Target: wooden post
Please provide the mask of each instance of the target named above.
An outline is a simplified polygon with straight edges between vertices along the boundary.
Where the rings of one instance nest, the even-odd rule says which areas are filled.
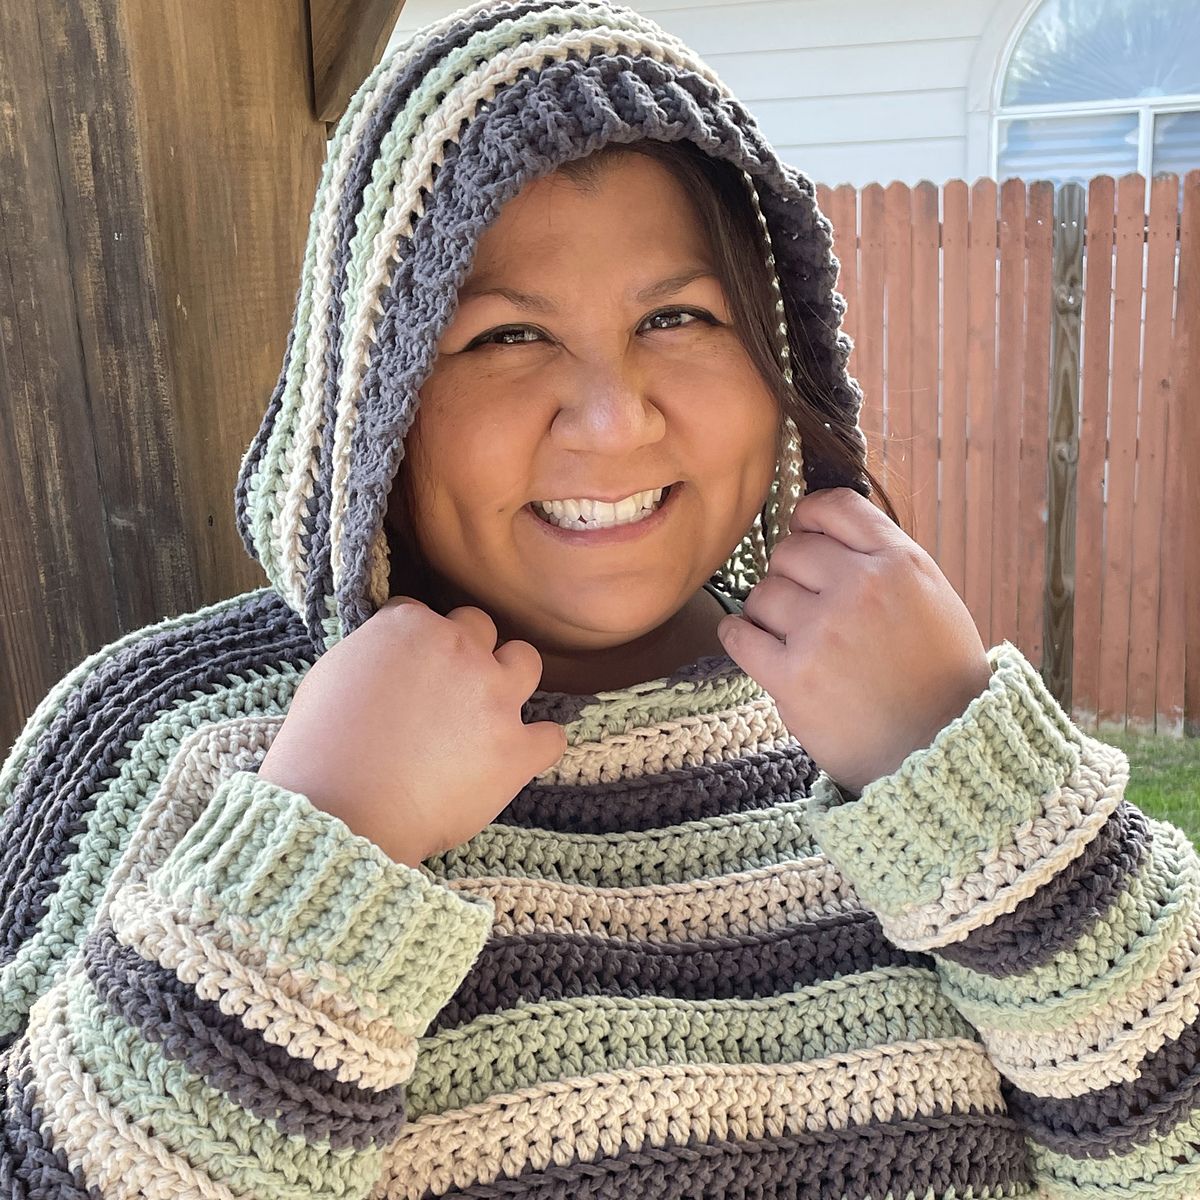
[[[1065,184],[1057,193],[1054,212],[1053,301],[1051,347],[1051,396],[1046,569],[1046,599],[1042,675],[1055,698],[1070,712],[1072,682],[1074,574],[1075,466],[1078,455],[1077,407],[1079,398],[1083,252],[1085,216],[1084,192],[1078,184]]]
[[[238,463],[259,423],[280,369],[328,130],[314,112],[308,5],[301,0],[268,5],[172,0],[89,0],[52,5],[6,0],[0,42],[0,327],[0,759],[37,702],[70,667],[125,632],[266,582],[245,553],[233,523],[233,491]],[[349,61],[322,35],[323,54],[340,93],[353,80]],[[352,27],[357,4],[338,6],[344,27]]]

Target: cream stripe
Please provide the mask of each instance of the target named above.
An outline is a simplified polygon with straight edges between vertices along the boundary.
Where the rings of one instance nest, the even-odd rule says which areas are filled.
[[[707,714],[662,722],[567,748],[558,763],[535,779],[542,784],[573,786],[626,779],[732,758],[768,749],[782,749],[795,744],[783,723],[774,702],[766,696],[723,713]]]
[[[344,541],[351,443],[358,414],[359,389],[366,370],[378,318],[382,313],[380,297],[394,262],[395,246],[413,230],[422,187],[432,186],[432,168],[443,161],[445,144],[456,140],[461,122],[473,118],[478,101],[490,99],[524,69],[542,64],[546,59],[563,60],[573,51],[595,46],[614,54],[621,48],[706,75],[718,87],[721,83],[694,54],[672,46],[661,36],[641,38],[631,32],[600,25],[594,29],[555,35],[530,43],[520,43],[489,58],[447,92],[443,101],[424,123],[404,161],[402,173],[393,190],[394,204],[374,243],[359,297],[343,328],[343,355],[335,429],[331,489],[331,535],[334,593],[338,592],[345,572]],[[475,52],[469,41],[459,53],[464,62]],[[538,14],[542,21],[549,15],[549,10]],[[572,15],[563,9],[564,19]]]
[[[1200,1015],[1200,912],[1192,915],[1184,938],[1170,949],[1151,976],[1078,1022],[1052,1031],[1027,1033],[977,1026],[997,1066],[1022,1089],[1044,1096],[1068,1098],[1115,1083],[1127,1082],[1138,1078],[1141,1061],[1175,1038]]]
[[[1014,828],[1012,842],[1002,849],[979,855],[980,869],[961,880],[947,880],[939,901],[913,908],[896,917],[880,917],[888,938],[906,949],[929,950],[965,939],[970,933],[1011,912],[1080,855],[1119,804],[1128,780],[1128,762],[1123,752],[1089,740],[1078,765],[1061,787],[1044,800],[1043,816]]]
[[[436,31],[427,29],[424,35],[405,46],[383,66],[374,84],[360,89],[361,108],[351,116],[348,133],[339,125],[340,142],[334,160],[326,163],[313,219],[314,232],[308,243],[302,273],[305,292],[299,309],[307,315],[307,325],[297,331],[294,359],[303,355],[298,365],[303,372],[298,389],[291,372],[271,441],[281,447],[280,490],[283,494],[271,526],[275,546],[281,547],[279,576],[281,588],[293,609],[303,611],[307,566],[301,542],[304,508],[315,487],[314,456],[320,445],[326,372],[325,347],[331,331],[332,275],[337,246],[337,218],[350,170],[358,152],[364,129],[414,56],[422,52]],[[290,431],[298,411],[302,418],[299,431]]]
[[[865,911],[848,884],[827,857],[815,856],[736,873],[686,882],[621,888],[598,888],[561,881],[502,876],[455,879],[444,884],[456,892],[490,899],[495,907],[493,934],[504,937],[537,932],[580,933],[642,941],[677,941],[768,932],[823,915]]]
[[[129,1119],[119,1104],[114,1105],[95,1088],[94,1082],[74,1053],[66,1018],[67,990],[73,974],[82,973],[81,960],[77,958],[66,976],[34,1004],[30,1012],[28,1034],[36,1106],[41,1109],[50,1139],[108,1200],[178,1200],[182,1195],[203,1200],[254,1200],[248,1193],[236,1193],[197,1169]]]
[[[381,1018],[369,1022],[364,1035],[315,1008],[305,990],[306,980],[292,971],[285,990],[275,981],[289,970],[286,961],[276,957],[270,977],[259,976],[249,968],[247,951],[253,928],[225,914],[218,925],[199,930],[189,927],[191,914],[173,912],[163,899],[142,885],[131,885],[118,896],[111,911],[118,942],[136,949],[145,958],[171,970],[202,998],[218,1004],[224,1014],[237,1016],[248,1028],[258,1030],[265,1040],[334,1074],[338,1080],[381,1091],[409,1079],[415,1066],[417,1017],[407,1023],[412,1033]],[[196,906],[215,908],[214,903],[199,890],[195,894]],[[267,957],[283,955],[284,948],[273,939]]]
[[[842,1053],[807,1062],[779,1064],[687,1064],[631,1068],[548,1083],[498,1096],[465,1108],[412,1120],[385,1152],[382,1173],[372,1195],[380,1200],[414,1200],[481,1182],[485,1186],[525,1171],[543,1171],[553,1165],[565,1166],[577,1157],[588,1163],[631,1149],[680,1145],[690,1138],[747,1140],[843,1128],[875,1120],[911,1119],[931,1113],[935,1107],[962,1112],[974,1105],[986,1112],[1004,1112],[999,1076],[979,1044],[964,1038],[925,1039]]]

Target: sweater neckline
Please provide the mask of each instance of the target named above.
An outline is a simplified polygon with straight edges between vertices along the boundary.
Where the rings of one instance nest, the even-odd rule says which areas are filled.
[[[616,689],[603,690],[595,693],[572,693],[539,688],[533,692],[523,714],[525,720],[561,719],[597,705],[611,703],[619,705],[691,684],[700,687],[731,674],[740,673],[740,668],[726,652],[714,655],[705,655],[681,665],[669,674]],[[727,613],[738,613],[742,610],[738,601],[719,591],[708,582],[703,587],[718,600]],[[535,715],[544,712],[562,714],[558,716]]]

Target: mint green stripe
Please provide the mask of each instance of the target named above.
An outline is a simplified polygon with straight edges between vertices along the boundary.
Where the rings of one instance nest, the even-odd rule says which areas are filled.
[[[67,980],[67,1017],[75,1055],[106,1098],[130,1118],[152,1128],[159,1141],[200,1170],[239,1193],[250,1195],[279,1195],[282,1181],[276,1172],[286,1164],[287,1175],[308,1181],[332,1195],[364,1195],[381,1171],[382,1150],[334,1150],[325,1138],[310,1143],[297,1136],[281,1134],[273,1124],[253,1115],[180,1062],[166,1058],[159,1049],[98,999],[86,976],[78,971]]]
[[[899,1041],[978,1037],[939,990],[935,974],[925,968],[888,967],[825,981],[774,998],[691,1001],[659,997],[585,997],[528,1004],[478,1018],[467,1026],[418,1040],[416,1068],[407,1090],[410,1118],[480,1102],[494,1094],[579,1075],[650,1064],[689,1063],[773,1064],[810,1060]]]
[[[1127,1154],[1114,1154],[1098,1159],[1078,1159],[1051,1151],[1030,1139],[1029,1146],[1038,1177],[1053,1182],[1051,1196],[1076,1197],[1088,1200],[1112,1200],[1123,1196],[1136,1197],[1140,1200],[1179,1200],[1200,1195],[1200,1108],[1165,1135],[1156,1135]]]
[[[570,834],[540,829],[491,824],[463,845],[427,860],[428,869],[445,879],[474,878],[493,875],[566,881],[596,887],[619,887],[684,882],[701,877],[755,869],[818,854],[808,821],[809,796],[770,807],[723,815],[652,830],[620,834]]]
[[[1185,834],[1169,823],[1148,819],[1153,835],[1147,856],[1140,869],[1094,929],[1047,962],[1022,975],[999,979],[977,974],[946,960],[938,964],[947,991],[973,1024],[1015,1031],[1058,1028],[1071,1024],[1135,987],[1155,972],[1169,950],[1180,943],[1187,925],[1194,922],[1200,907],[1200,859]]]
[[[152,802],[182,741],[201,726],[248,714],[267,715],[284,713],[307,667],[289,665],[281,670],[262,668],[245,681],[239,677],[226,688],[179,703],[146,725],[117,774],[96,793],[95,809],[64,868],[58,888],[49,897],[48,910],[33,935],[18,950],[13,960],[0,969],[0,1033],[10,1033],[21,1027],[33,998],[62,976],[71,957],[87,936],[110,878],[133,835],[143,812]]]

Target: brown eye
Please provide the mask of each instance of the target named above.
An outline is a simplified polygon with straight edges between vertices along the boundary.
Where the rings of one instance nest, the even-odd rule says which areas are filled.
[[[672,308],[658,311],[649,315],[645,320],[649,322],[656,322],[677,317],[691,317],[710,325],[718,324],[713,316],[703,310],[685,308]],[[651,327],[657,330],[674,330],[684,328],[694,323],[693,320],[678,324],[656,324]]]
[[[540,336],[540,331],[527,326],[510,326],[489,331],[472,340],[465,349],[469,350],[479,346],[493,345],[504,346],[513,346],[530,344]],[[520,336],[526,334],[535,335],[531,338]]]

